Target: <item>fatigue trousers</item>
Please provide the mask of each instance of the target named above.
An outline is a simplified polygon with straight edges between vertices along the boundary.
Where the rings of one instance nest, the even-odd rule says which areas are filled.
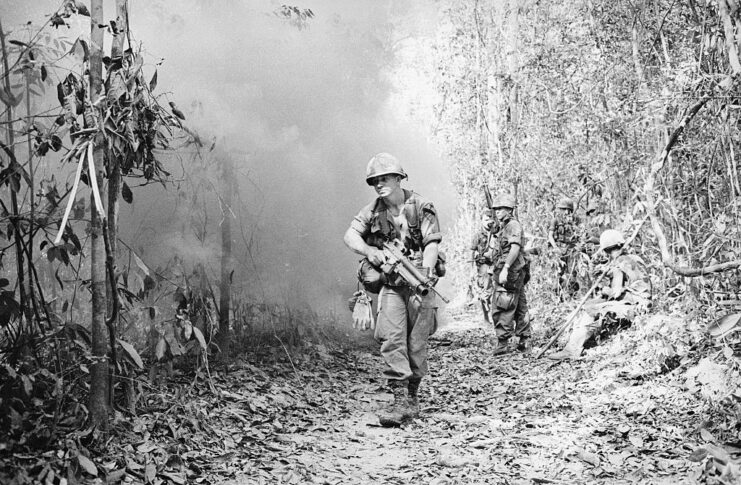
[[[581,309],[579,313],[575,318],[571,334],[567,343],[564,349],[572,359],[576,359],[580,357],[585,343],[589,338],[597,334],[601,329],[601,319],[597,319],[587,311]]]
[[[528,315],[528,305],[525,287],[523,284],[518,291],[512,292],[507,292],[513,295],[513,299],[510,308],[502,308],[496,305],[497,300],[496,295],[492,300],[490,321],[494,324],[497,337],[499,341],[508,341],[513,335],[522,339],[531,337],[531,328],[530,319]],[[500,289],[498,285],[495,288],[495,292]]]
[[[484,292],[489,293],[491,292],[491,270],[490,272],[491,265],[485,264],[477,264],[477,268],[476,283],[479,289]]]
[[[577,280],[577,272],[575,267],[576,259],[575,250],[573,246],[565,245],[559,245],[559,249],[566,251],[559,259],[559,265],[558,282],[559,292],[562,302],[565,297],[572,297],[579,291],[579,284]]]
[[[568,352],[571,358],[575,359],[579,357],[587,340],[601,331],[603,322],[603,305],[610,303],[605,298],[593,298],[584,303],[583,308],[575,318],[571,334],[565,347],[564,351]],[[649,297],[629,294],[620,300],[620,303],[637,309],[642,305],[648,305]],[[632,320],[635,312],[627,312],[627,320]],[[613,305],[618,302],[612,302]]]
[[[485,321],[490,324],[489,315],[491,310],[492,284],[491,265],[487,264],[477,264],[477,269],[475,295],[481,304]]]
[[[432,291],[425,296],[417,295],[411,288],[384,286],[379,294],[378,315],[374,337],[381,345],[381,353],[386,365],[382,376],[390,381],[409,381],[418,383],[428,372],[428,337],[437,330],[437,307],[436,296]]]

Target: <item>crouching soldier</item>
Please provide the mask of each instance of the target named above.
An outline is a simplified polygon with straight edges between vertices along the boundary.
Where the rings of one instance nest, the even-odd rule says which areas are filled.
[[[500,355],[510,351],[510,339],[516,335],[519,339],[517,350],[526,351],[531,333],[525,290],[525,285],[529,270],[522,250],[523,242],[523,232],[521,224],[514,216],[515,198],[509,194],[502,194],[494,199],[493,208],[499,229],[491,241],[488,256],[492,262],[492,280],[493,286],[490,321],[494,325],[497,337],[497,346],[492,355]]]
[[[570,337],[563,350],[546,356],[554,360],[575,359],[580,356],[586,341],[600,332],[606,316],[611,315],[616,318],[631,321],[638,313],[646,310],[650,304],[651,292],[651,284],[642,260],[634,255],[626,254],[624,249],[625,241],[622,234],[618,230],[608,229],[600,235],[600,248],[609,258],[608,269],[605,273],[606,283],[599,291],[599,297],[587,301],[575,319]]]
[[[374,337],[381,343],[381,353],[385,363],[383,375],[394,397],[393,404],[378,413],[380,423],[385,426],[398,426],[406,419],[419,416],[418,393],[421,381],[428,371],[428,338],[437,328],[437,304],[434,292],[421,295],[399,278],[382,273],[379,269],[385,262],[386,257],[382,249],[384,242],[398,240],[402,242],[410,260],[417,266],[421,273],[429,278],[440,276],[441,267],[438,263],[438,245],[442,238],[436,211],[432,203],[414,192],[402,188],[400,184],[407,176],[398,160],[390,154],[379,153],[367,164],[366,181],[375,191],[378,197],[356,215],[344,237],[345,244],[353,251],[365,257],[361,262],[359,277],[368,291],[379,294],[378,314]]]

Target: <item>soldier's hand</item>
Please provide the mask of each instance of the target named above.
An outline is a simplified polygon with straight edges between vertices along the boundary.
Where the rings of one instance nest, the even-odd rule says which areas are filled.
[[[385,256],[382,250],[371,246],[367,252],[366,256],[370,263],[374,266],[380,266],[387,261],[385,261]]]
[[[506,283],[508,275],[508,268],[504,267],[501,271],[499,275],[498,281],[500,285],[504,285]]]
[[[430,287],[434,287],[437,283],[439,279],[432,268],[423,266],[420,269],[422,274],[426,277],[425,284]]]

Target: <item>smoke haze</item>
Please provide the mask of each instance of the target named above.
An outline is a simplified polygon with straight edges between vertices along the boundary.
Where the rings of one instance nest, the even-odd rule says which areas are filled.
[[[186,153],[162,159],[175,178],[201,177],[197,191],[191,181],[178,182],[181,191],[156,185],[134,189],[134,205],[121,207],[121,237],[136,248],[142,248],[146,259],[162,264],[177,253],[188,266],[202,261],[217,275],[220,250],[217,171],[208,168],[210,159],[233,161],[238,179],[238,194],[233,207],[232,233],[234,242],[235,278],[248,292],[264,292],[271,299],[295,290],[316,309],[336,308],[342,298],[354,291],[357,256],[346,249],[341,239],[353,216],[375,196],[364,180],[365,165],[372,155],[383,150],[397,155],[410,175],[406,185],[436,202],[444,229],[451,226],[455,203],[449,175],[428,138],[430,119],[412,119],[408,99],[418,103],[427,86],[420,85],[416,77],[399,78],[406,72],[398,60],[410,57],[408,38],[422,39],[434,29],[437,12],[425,2],[362,1],[308,0],[296,7],[313,10],[315,17],[300,26],[273,14],[281,5],[274,2],[132,0],[130,4],[130,26],[134,44],[143,43],[147,76],[159,71],[157,93],[166,93],[162,101],[174,101],[187,117],[186,123],[202,137],[206,154],[201,161]],[[42,2],[31,7],[22,2],[9,2],[17,23],[32,19],[40,23],[42,14],[52,13],[57,2]],[[206,237],[199,238],[193,224],[208,227]],[[107,2],[105,18],[114,18],[113,1]],[[206,223],[199,211],[209,216]]]

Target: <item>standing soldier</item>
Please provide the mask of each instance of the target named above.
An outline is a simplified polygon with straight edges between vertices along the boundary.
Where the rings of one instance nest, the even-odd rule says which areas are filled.
[[[522,226],[512,213],[517,203],[512,195],[504,193],[494,199],[493,208],[499,227],[497,234],[491,240],[488,256],[493,263],[493,291],[491,307],[491,321],[495,327],[498,344],[492,355],[499,355],[510,351],[509,340],[515,335],[520,338],[516,349],[522,351],[527,349],[527,342],[531,335],[526,298],[524,288],[528,267],[522,250],[523,242],[523,233]]]
[[[556,206],[556,213],[550,225],[548,237],[549,243],[559,255],[559,293],[562,300],[565,295],[572,296],[578,289],[575,274],[575,261],[574,254],[576,245],[579,240],[579,235],[578,231],[579,221],[574,214],[574,201],[566,196],[560,200]]]
[[[599,241],[601,233],[608,228],[606,225],[606,218],[602,211],[600,203],[596,200],[591,200],[588,204],[585,212],[586,216],[584,224],[584,230],[583,241],[585,254],[590,258],[599,250]]]
[[[437,304],[434,292],[421,295],[399,278],[383,274],[378,270],[387,260],[382,248],[384,242],[398,240],[402,242],[411,260],[427,278],[437,278],[438,245],[442,238],[436,211],[432,203],[414,192],[402,188],[400,184],[407,176],[398,160],[388,153],[379,153],[368,162],[365,181],[374,188],[378,197],[356,215],[344,237],[344,242],[351,250],[365,257],[361,264],[360,278],[369,290],[379,293],[378,317],[374,336],[381,345],[381,353],[386,365],[382,373],[394,397],[393,404],[378,413],[380,423],[384,426],[398,426],[405,420],[419,415],[418,393],[421,380],[428,372],[428,338],[437,328]],[[373,290],[367,286],[375,280],[375,286]]]
[[[476,296],[480,301],[482,308],[485,321],[490,324],[489,315],[491,308],[492,285],[491,278],[491,266],[492,262],[487,256],[487,252],[492,238],[498,229],[496,221],[491,219],[491,215],[487,212],[483,227],[478,231],[471,244],[472,258],[476,270],[475,279],[475,286]]]

